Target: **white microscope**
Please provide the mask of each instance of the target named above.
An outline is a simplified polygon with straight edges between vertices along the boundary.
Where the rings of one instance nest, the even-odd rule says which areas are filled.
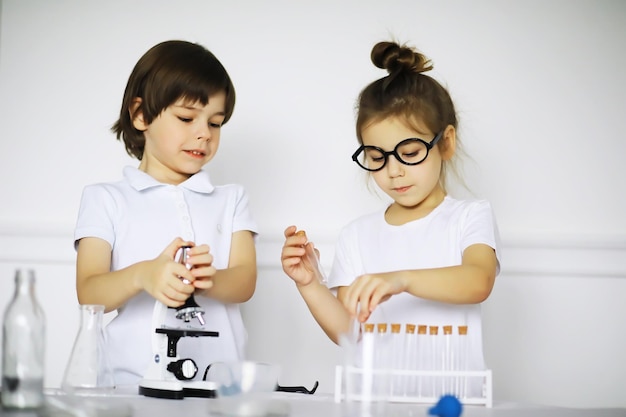
[[[152,326],[155,330],[152,339],[153,358],[144,377],[139,384],[139,394],[150,397],[173,399],[182,399],[186,397],[215,397],[216,383],[209,381],[192,381],[199,369],[192,358],[179,358],[177,351],[177,343],[181,337],[218,337],[220,333],[190,327],[184,328],[172,328],[164,325],[168,307],[156,300],[152,317]],[[197,319],[201,326],[205,326],[204,311],[196,302],[192,293],[184,305],[176,309],[176,318],[188,324],[192,318]],[[179,262],[185,264],[188,269],[187,259],[189,246],[181,247]]]

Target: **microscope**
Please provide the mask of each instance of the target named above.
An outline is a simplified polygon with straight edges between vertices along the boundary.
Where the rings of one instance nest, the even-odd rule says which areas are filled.
[[[180,337],[218,337],[220,333],[190,327],[176,328],[169,327],[164,325],[167,312],[169,308],[159,301],[155,301],[152,318],[152,327],[154,331],[151,342],[153,353],[153,358],[144,377],[140,382],[138,390],[140,395],[151,397],[173,399],[182,399],[186,397],[215,397],[216,383],[209,381],[192,381],[199,369],[192,358],[179,358],[177,351],[177,345]],[[197,320],[202,327],[205,323],[204,311],[196,302],[193,293],[182,306],[176,308],[176,318],[188,324],[193,318]],[[187,262],[189,246],[183,246],[180,251],[179,262],[190,268]]]

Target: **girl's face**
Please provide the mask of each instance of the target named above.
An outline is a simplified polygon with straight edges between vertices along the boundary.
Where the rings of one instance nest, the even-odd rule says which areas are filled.
[[[439,182],[442,163],[442,158],[438,146],[434,146],[429,152],[427,158],[417,165],[407,165],[402,163],[393,155],[387,156],[387,161],[383,169],[370,173],[378,187],[394,200],[386,215],[387,221],[393,224],[401,224],[425,216],[444,200],[445,193]],[[415,124],[420,130],[411,127],[400,118],[392,117],[368,125],[362,130],[361,134],[363,145],[379,147],[385,151],[393,151],[397,144],[408,138],[419,138],[430,144],[438,132],[431,132],[421,123]]]
[[[144,132],[145,140],[145,148],[139,169],[149,174],[160,182],[172,184],[179,184],[197,172],[216,155],[219,145],[221,126],[224,120],[225,98],[225,93],[221,92],[209,97],[208,103],[204,105],[198,102],[193,103],[181,99],[165,109],[147,126],[144,122],[141,112],[137,112],[133,120],[134,127]]]

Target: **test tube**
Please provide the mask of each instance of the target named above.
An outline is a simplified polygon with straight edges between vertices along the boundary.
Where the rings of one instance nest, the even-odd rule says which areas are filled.
[[[417,349],[419,353],[418,360],[418,370],[429,370],[429,358],[428,353],[430,350],[429,342],[427,332],[428,326],[423,324],[417,325]],[[418,376],[417,383],[418,398],[426,395],[425,387],[427,378],[423,376]]]
[[[403,378],[396,372],[404,368],[403,367],[404,346],[403,335],[401,332],[402,327],[400,323],[391,323],[390,347],[391,349],[390,354],[391,362],[390,366],[391,372],[391,395],[402,395]]]
[[[442,369],[448,372],[453,370],[452,364],[454,360],[454,351],[452,343],[452,325],[444,325],[443,328],[443,335],[442,358]],[[453,389],[452,378],[451,376],[447,376],[442,379],[442,394],[451,394]]]
[[[364,332],[361,341],[361,356],[362,360],[361,365],[360,392],[361,400],[367,402],[372,401],[374,398],[376,390],[375,385],[375,370],[376,344],[374,332],[374,323],[364,323]]]
[[[307,241],[304,246],[305,250],[305,255],[306,259],[313,269],[315,275],[319,282],[326,284],[328,280],[320,263],[317,254],[316,255],[312,242]],[[296,235],[301,236],[306,236],[306,232],[303,230],[299,230],[301,231],[296,232]]]
[[[377,338],[376,345],[377,350],[376,355],[376,365],[377,369],[384,369],[388,367],[388,363],[389,357],[387,350],[389,346],[389,342],[387,332],[388,327],[387,323],[376,323],[377,334]]]
[[[376,344],[376,358],[375,362],[376,376],[376,393],[386,399],[391,393],[390,366],[391,357],[389,356],[391,346],[390,343],[391,341],[388,332],[388,323],[377,323],[376,326],[377,331]]]
[[[418,369],[417,362],[420,352],[417,351],[416,346],[416,338],[415,334],[416,324],[406,324],[405,327],[404,354],[404,366],[407,370],[412,371]],[[416,387],[415,376],[411,374],[404,377],[404,396],[411,396],[415,395]]]
[[[436,371],[441,369],[441,362],[439,359],[440,353],[438,332],[440,327],[432,325],[429,326],[430,348],[430,353],[431,369]],[[430,396],[437,397],[441,394],[439,389],[440,385],[436,383],[441,379],[437,376],[431,376],[430,392]]]
[[[462,372],[469,370],[468,363],[468,343],[467,339],[468,325],[459,325],[458,328],[458,337],[457,341],[458,359],[458,370]],[[467,376],[461,376],[458,381],[458,394],[459,398],[466,398],[467,394]]]

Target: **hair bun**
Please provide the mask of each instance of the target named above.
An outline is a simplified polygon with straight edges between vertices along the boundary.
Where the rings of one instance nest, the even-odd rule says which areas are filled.
[[[373,48],[371,54],[371,60],[376,67],[387,70],[389,74],[396,74],[402,72],[421,73],[431,70],[433,66],[430,60],[424,55],[413,48],[393,42],[384,41],[376,44]]]

